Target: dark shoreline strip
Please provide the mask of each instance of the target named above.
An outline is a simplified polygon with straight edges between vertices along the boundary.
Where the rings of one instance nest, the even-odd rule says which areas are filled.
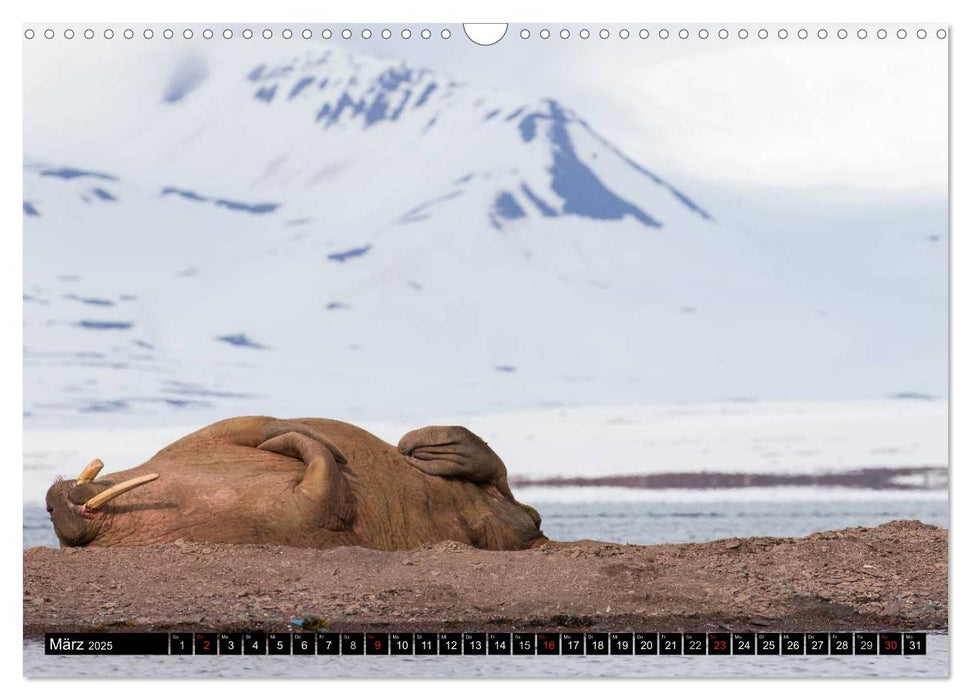
[[[540,486],[573,487],[607,486],[640,489],[729,489],[761,487],[801,486],[824,487],[843,487],[879,490],[943,490],[948,488],[949,482],[948,469],[944,467],[921,466],[897,468],[867,468],[835,473],[798,474],[699,472],[675,472],[635,475],[619,475],[587,478],[583,477],[536,479],[510,479],[512,487]],[[901,477],[907,477],[907,481],[902,483],[897,481]],[[915,477],[923,477],[919,482]]]

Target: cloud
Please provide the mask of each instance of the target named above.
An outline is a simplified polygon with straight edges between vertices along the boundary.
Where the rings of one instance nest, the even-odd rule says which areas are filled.
[[[617,95],[618,103],[638,112],[650,127],[650,150],[679,170],[699,179],[761,185],[812,186],[844,186],[879,191],[947,194],[948,98],[946,46],[942,43],[897,42],[890,44],[839,44],[830,42],[737,48],[693,54],[644,66],[631,66],[626,80],[630,90]]]

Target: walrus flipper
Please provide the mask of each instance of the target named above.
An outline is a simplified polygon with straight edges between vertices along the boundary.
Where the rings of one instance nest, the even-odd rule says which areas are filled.
[[[260,444],[257,448],[299,459],[307,466],[302,478],[295,488],[295,493],[301,497],[300,501],[310,508],[313,514],[320,518],[322,526],[330,530],[343,530],[349,527],[353,518],[353,499],[345,477],[340,468],[340,463],[347,463],[342,454],[330,445],[299,432],[289,431],[269,438]]]
[[[495,485],[502,494],[512,499],[506,476],[506,469],[502,461],[486,442],[466,428],[459,426],[428,426],[406,433],[399,442],[398,449],[414,467],[430,475],[445,477],[463,478],[476,483]]]

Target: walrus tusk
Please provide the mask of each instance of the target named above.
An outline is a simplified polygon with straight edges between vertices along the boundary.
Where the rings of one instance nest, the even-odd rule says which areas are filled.
[[[104,467],[104,463],[99,459],[94,459],[84,468],[76,480],[76,484],[81,484],[93,481]]]
[[[126,492],[157,479],[160,475],[156,473],[152,473],[133,478],[111,487],[88,500],[84,505],[85,510],[96,511],[110,501]]]

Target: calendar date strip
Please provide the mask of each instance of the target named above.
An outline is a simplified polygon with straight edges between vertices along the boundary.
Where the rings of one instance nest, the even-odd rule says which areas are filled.
[[[927,632],[512,632],[284,632],[135,632],[131,633],[45,633],[45,655],[172,655],[217,656],[240,655],[268,656],[281,655],[354,656],[605,656],[756,656],[926,655]]]

